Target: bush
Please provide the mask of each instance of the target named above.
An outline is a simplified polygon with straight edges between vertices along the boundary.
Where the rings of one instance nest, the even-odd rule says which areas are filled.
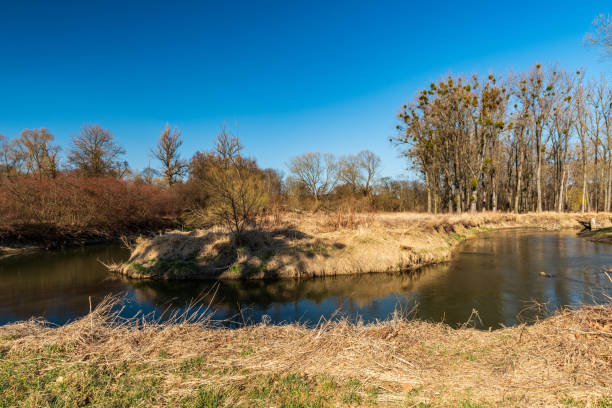
[[[127,181],[110,177],[88,177],[63,174],[55,178],[38,178],[23,176],[3,180],[0,184],[0,223],[3,227],[21,225],[51,224],[57,227],[75,230],[94,230],[104,234],[127,231],[129,228],[150,226],[163,219],[175,219],[177,211],[172,191],[160,187],[140,182]]]

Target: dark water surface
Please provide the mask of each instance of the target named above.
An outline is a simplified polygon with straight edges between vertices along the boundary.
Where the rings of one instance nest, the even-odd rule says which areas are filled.
[[[89,311],[90,296],[94,305],[108,294],[125,294],[123,315],[128,317],[140,312],[160,315],[164,311],[181,311],[195,297],[210,305],[215,318],[236,323],[268,321],[275,323],[299,321],[316,324],[321,317],[346,316],[366,322],[387,319],[397,309],[408,310],[418,304],[417,316],[426,320],[443,321],[455,325],[465,322],[476,308],[482,323],[475,319],[475,326],[484,328],[515,324],[523,319],[533,319],[537,314],[530,301],[544,302],[549,313],[561,306],[604,301],[603,293],[612,294],[612,285],[602,271],[612,265],[612,245],[596,244],[578,238],[572,233],[510,230],[484,233],[464,244],[451,263],[424,268],[414,273],[372,274],[296,280],[238,282],[230,281],[220,283],[199,281],[165,282],[145,282],[125,280],[108,273],[98,261],[120,261],[127,258],[128,252],[117,245],[103,245],[78,249],[22,255],[0,260],[0,325],[40,315],[54,323],[62,324],[84,315]],[[553,277],[540,276],[543,271]]]

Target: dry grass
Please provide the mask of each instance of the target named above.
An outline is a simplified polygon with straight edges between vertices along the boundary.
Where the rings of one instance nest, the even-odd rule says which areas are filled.
[[[195,278],[249,279],[324,276],[372,272],[385,272],[416,268],[424,265],[448,261],[459,242],[484,230],[505,228],[578,229],[581,225],[576,221],[596,217],[600,226],[612,225],[612,214],[561,214],[557,213],[525,214],[487,213],[452,215],[434,215],[410,213],[371,213],[359,214],[348,211],[340,213],[286,213],[280,222],[278,216],[262,222],[266,227],[247,232],[241,248],[232,248],[229,233],[219,228],[186,232],[177,231],[139,242],[127,263],[114,268],[124,274],[136,278],[170,279]]]
[[[610,407],[612,403],[612,306],[596,306],[564,311],[533,325],[526,325],[489,332],[468,328],[454,329],[441,324],[395,318],[389,321],[367,325],[325,322],[313,329],[297,325],[273,326],[259,325],[235,329],[213,328],[208,320],[190,321],[180,317],[167,324],[144,323],[136,319],[124,321],[111,311],[112,303],[105,303],[85,317],[63,327],[51,327],[37,320],[0,327],[0,406],[210,406],[461,406],[585,406]]]

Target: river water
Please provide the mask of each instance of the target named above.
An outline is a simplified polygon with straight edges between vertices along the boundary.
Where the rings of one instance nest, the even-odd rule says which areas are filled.
[[[482,233],[462,244],[451,262],[424,268],[412,273],[368,274],[296,280],[209,282],[205,281],[149,282],[126,280],[110,274],[100,262],[127,260],[128,252],[115,244],[15,256],[0,260],[0,325],[40,316],[56,324],[63,324],[83,316],[108,294],[122,296],[123,316],[130,317],[140,313],[162,319],[174,312],[182,312],[192,302],[209,306],[207,311],[213,319],[229,325],[267,321],[271,323],[300,322],[315,324],[322,319],[345,317],[366,322],[388,319],[394,312],[431,321],[443,321],[454,326],[464,323],[472,316],[471,324],[479,328],[498,328],[540,318],[563,306],[604,302],[612,292],[612,284],[603,271],[612,266],[612,245],[594,243],[575,237],[574,233],[525,230],[507,230]]]

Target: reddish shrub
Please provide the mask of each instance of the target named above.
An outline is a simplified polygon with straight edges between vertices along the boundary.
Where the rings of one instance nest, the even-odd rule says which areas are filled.
[[[173,197],[173,193],[163,188],[139,182],[126,181],[109,177],[98,177],[92,178],[70,175],[61,175],[54,179],[23,176],[0,182],[0,224],[4,226],[46,224],[61,228],[78,229],[100,232],[105,234],[124,231],[134,227],[139,228],[176,218],[177,211]]]

